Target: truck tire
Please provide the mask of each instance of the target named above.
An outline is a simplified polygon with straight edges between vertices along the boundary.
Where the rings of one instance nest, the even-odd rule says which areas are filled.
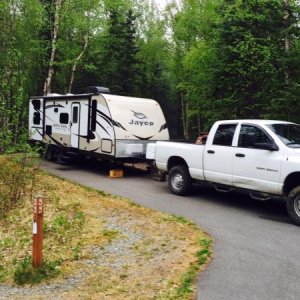
[[[295,224],[300,226],[300,186],[298,186],[291,190],[291,191],[288,196],[286,204],[287,210],[290,217]]]
[[[192,189],[192,180],[189,173],[188,168],[184,165],[179,165],[171,168],[168,175],[168,186],[170,190],[173,194],[180,195],[186,195],[190,193]]]

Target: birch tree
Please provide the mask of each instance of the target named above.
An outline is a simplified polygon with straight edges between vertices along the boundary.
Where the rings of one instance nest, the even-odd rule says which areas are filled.
[[[51,30],[51,51],[49,59],[47,76],[45,79],[43,91],[44,95],[51,93],[51,91],[52,79],[55,71],[54,70],[54,63],[56,54],[57,46],[57,40],[59,32],[60,18],[61,11],[62,5],[62,0],[55,0],[54,5],[54,19]],[[51,21],[52,17],[50,14],[50,19]],[[51,15],[51,11],[50,9],[50,13]]]

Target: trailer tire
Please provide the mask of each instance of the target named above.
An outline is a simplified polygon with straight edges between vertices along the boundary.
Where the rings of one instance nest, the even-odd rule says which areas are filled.
[[[293,222],[297,225],[300,226],[300,186],[298,186],[293,189],[292,189],[287,198],[286,205],[288,213]]]
[[[171,168],[168,175],[168,186],[170,190],[173,194],[180,195],[186,195],[190,193],[192,189],[192,180],[189,173],[187,166],[183,165],[178,165]]]
[[[47,147],[45,156],[46,160],[50,161],[54,161],[53,162],[57,160],[55,149],[53,146],[49,145]]]

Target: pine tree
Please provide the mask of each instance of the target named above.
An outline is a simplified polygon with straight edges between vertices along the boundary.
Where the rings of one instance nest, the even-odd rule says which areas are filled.
[[[216,24],[217,32],[216,51],[219,60],[215,67],[216,70],[214,78],[215,91],[213,96],[212,108],[219,112],[220,117],[227,118],[251,118],[266,116],[270,111],[269,107],[278,95],[282,102],[288,101],[281,91],[286,89],[282,83],[286,84],[285,80],[288,68],[287,61],[287,56],[292,55],[286,53],[284,45],[284,38],[288,29],[295,26],[298,20],[291,18],[286,21],[285,16],[284,2],[280,0],[239,0],[235,1],[229,0],[225,0],[219,8],[221,19],[220,23]],[[292,78],[289,84],[292,85]]]

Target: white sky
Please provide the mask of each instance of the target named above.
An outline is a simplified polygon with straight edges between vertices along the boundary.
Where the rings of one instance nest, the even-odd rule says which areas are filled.
[[[158,4],[159,8],[164,8],[167,2],[167,0],[153,0]]]
[[[169,1],[170,4],[171,0],[154,0],[154,1],[158,6],[160,9],[164,9],[164,8]],[[182,0],[177,0],[175,1],[179,4],[181,1]]]

